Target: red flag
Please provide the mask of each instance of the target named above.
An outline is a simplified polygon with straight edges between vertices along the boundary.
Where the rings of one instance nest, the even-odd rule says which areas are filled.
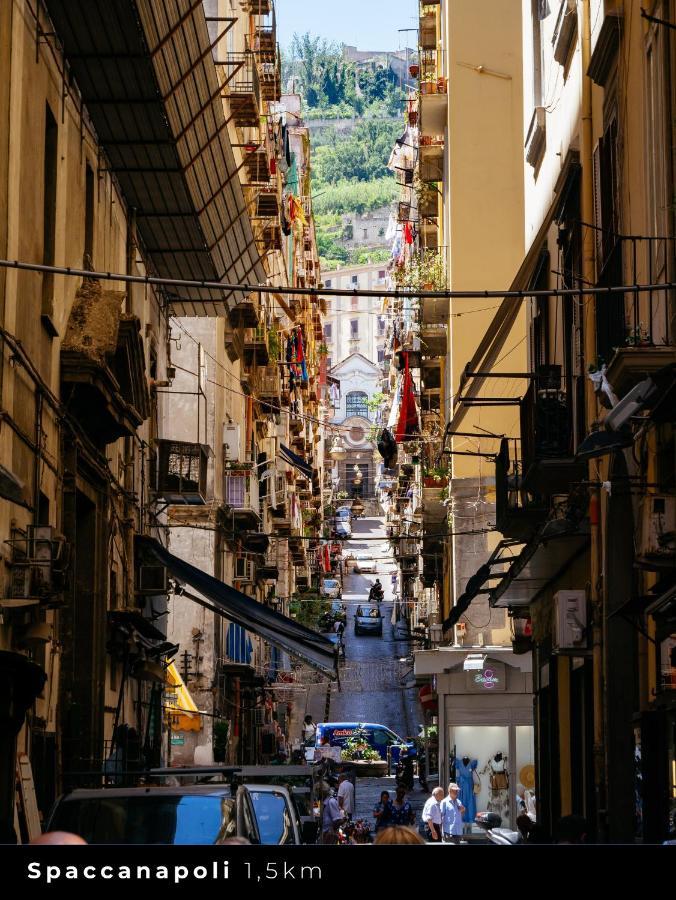
[[[408,352],[405,355],[405,370],[402,388],[402,396],[398,422],[395,434],[395,438],[396,442],[400,443],[408,438],[419,434],[420,430],[414,392],[413,391],[413,380],[409,370]]]

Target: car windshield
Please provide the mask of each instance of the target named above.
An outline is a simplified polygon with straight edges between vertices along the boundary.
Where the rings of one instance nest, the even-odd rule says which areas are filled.
[[[274,792],[262,792],[252,791],[251,796],[259,829],[262,844],[270,845],[294,843],[294,836],[291,818],[284,794]]]
[[[206,796],[170,796],[149,793],[132,797],[112,796],[68,799],[60,804],[50,824],[51,831],[63,831],[78,834],[91,844],[213,844],[236,834],[235,800],[220,795]]]
[[[337,587],[338,583],[336,580],[326,579],[324,581],[324,587],[328,589],[332,589],[336,587]]]
[[[368,612],[369,617],[374,618],[380,618],[380,612],[377,608],[373,608]]]

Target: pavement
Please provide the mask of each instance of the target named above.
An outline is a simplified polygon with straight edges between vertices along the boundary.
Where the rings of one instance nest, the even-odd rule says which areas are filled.
[[[345,632],[346,658],[340,669],[340,686],[334,683],[331,687],[328,721],[357,721],[383,724],[404,738],[417,736],[423,719],[416,688],[404,688],[403,683],[411,679],[412,664],[399,662],[411,653],[411,644],[394,638],[391,620],[393,610],[391,576],[396,569],[382,518],[371,517],[352,521],[352,539],[344,543],[343,557],[352,552],[367,551],[375,558],[378,571],[372,574],[355,573],[344,564],[342,601],[347,605],[347,623]],[[382,636],[354,635],[354,616],[357,606],[366,602],[369,590],[378,577],[384,587],[384,598],[381,608],[384,619]],[[381,778],[359,778],[356,788],[356,816],[373,823],[372,810],[379,800],[382,789],[394,796],[394,775]],[[326,683],[309,686],[302,715],[310,713],[317,722],[325,721],[327,687]],[[421,790],[416,777],[415,789],[408,797],[419,819],[425,801],[429,795]]]

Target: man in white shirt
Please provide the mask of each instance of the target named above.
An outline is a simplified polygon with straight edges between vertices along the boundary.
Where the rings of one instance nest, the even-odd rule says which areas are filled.
[[[340,808],[346,816],[351,817],[354,812],[354,786],[351,782],[346,774],[341,774],[339,782],[339,786],[337,794],[338,802]]]
[[[460,791],[459,785],[455,783],[449,783],[448,796],[441,801],[440,807],[442,823],[443,839],[446,842],[459,842],[463,832],[463,815],[465,808],[458,799]]]
[[[433,790],[431,795],[425,803],[422,814],[422,819],[428,840],[432,842],[441,842],[441,825],[442,819],[441,815],[440,802],[443,799],[444,793],[442,788],[438,787]]]

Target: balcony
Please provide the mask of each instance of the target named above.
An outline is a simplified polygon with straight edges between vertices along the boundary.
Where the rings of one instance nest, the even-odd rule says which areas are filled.
[[[421,93],[420,102],[420,135],[434,137],[443,136],[448,123],[448,94],[446,90],[446,85],[442,78],[438,80],[436,91],[432,92]],[[438,87],[445,88],[440,91]]]
[[[260,252],[263,253],[278,251],[282,249],[282,241],[281,226],[279,222],[270,222],[268,219],[264,225],[257,225],[254,219],[254,227],[256,243]]]
[[[421,144],[419,151],[419,173],[421,181],[428,183],[443,181],[444,173],[444,143]]]
[[[269,15],[273,7],[273,0],[240,0],[240,5],[244,11],[252,15],[263,16]]]
[[[232,118],[236,126],[240,128],[260,128],[260,120],[261,91],[257,67],[253,54],[249,52],[241,53],[229,52],[226,59],[229,80],[224,89],[224,94],[228,99]]]
[[[496,528],[504,537],[522,541],[528,540],[539,524],[547,517],[547,505],[541,495],[526,492],[523,487],[522,464],[518,451],[518,443],[505,438],[501,440],[500,450],[496,459],[495,481],[496,485]]]
[[[251,369],[255,364],[257,367],[267,366],[269,361],[269,354],[266,336],[262,328],[248,329],[245,335],[244,344],[243,361],[245,368]]]
[[[561,366],[542,366],[530,385],[520,405],[520,424],[523,480],[522,485],[524,491],[545,495],[568,492],[572,483],[583,479],[587,466],[575,461],[575,449],[572,445],[573,439],[573,411],[571,399],[561,388]]]
[[[258,482],[253,464],[243,464],[229,463],[225,461],[223,499],[228,509],[225,517],[226,522],[231,516],[235,532],[258,528],[261,519],[258,486]],[[243,467],[235,469],[234,465]]]
[[[229,322],[233,328],[256,328],[260,320],[260,309],[258,301],[254,296],[250,296],[238,303],[229,310],[228,314]]]
[[[272,404],[278,407],[280,403],[280,379],[277,364],[268,367],[260,373],[259,389],[258,394],[259,398],[262,402]]]
[[[260,87],[262,99],[267,102],[278,102],[281,98],[281,62],[278,48],[276,56],[270,57],[259,61],[258,68]]]
[[[421,345],[423,355],[428,358],[433,357],[441,357],[446,356],[447,350],[447,325],[440,323],[431,323],[423,322],[421,329]],[[448,301],[443,300],[441,301],[447,305]]]
[[[424,50],[436,49],[437,45],[437,17],[435,12],[420,16],[419,27],[419,39],[420,47]]]
[[[247,151],[244,163],[248,185],[262,186],[263,187],[268,186],[270,182],[270,161],[268,151],[266,145],[261,145],[256,149]]]
[[[206,445],[179,441],[159,440],[157,458],[157,495],[163,497],[169,505],[204,505],[207,499],[207,471],[210,448]]]

